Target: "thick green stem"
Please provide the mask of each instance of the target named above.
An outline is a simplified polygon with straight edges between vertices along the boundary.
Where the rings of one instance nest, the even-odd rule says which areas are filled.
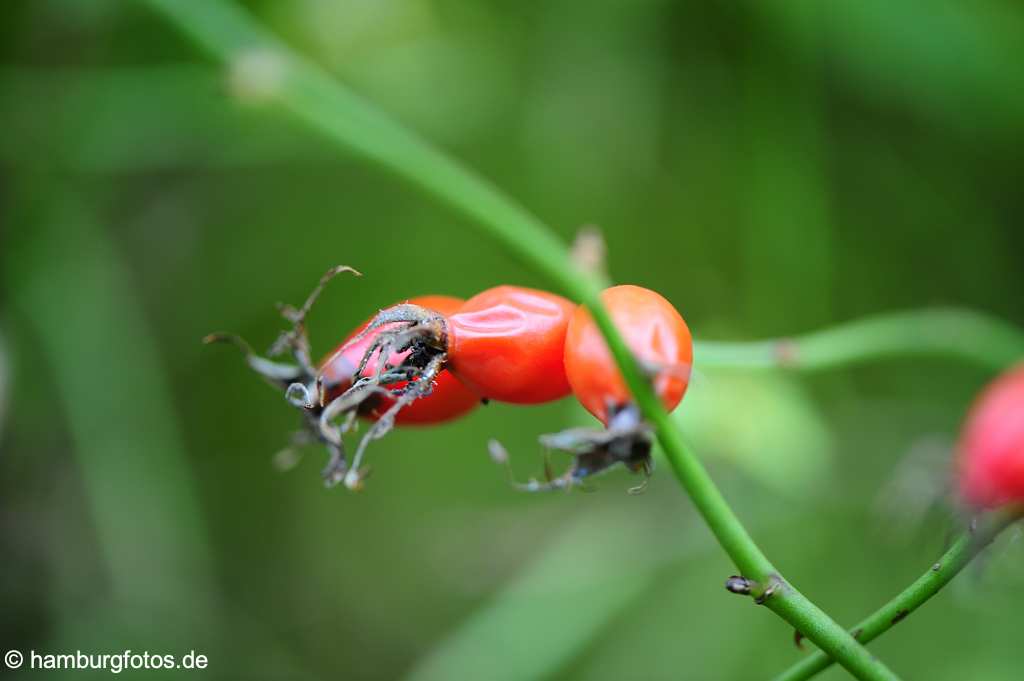
[[[977,555],[992,542],[1001,531],[1021,517],[1021,510],[1017,509],[988,519],[980,528],[962,533],[942,557],[921,576],[899,594],[855,627],[851,633],[863,644],[867,644],[896,625],[937,593],[959,573]],[[834,662],[829,655],[818,650],[776,677],[774,681],[805,681],[826,669]]]
[[[873,316],[799,336],[754,342],[698,342],[695,351],[695,363],[704,368],[824,370],[906,355],[960,358],[998,371],[1024,357],[1024,332],[1003,320],[970,310],[937,308]]]
[[[766,605],[836,659],[858,679],[894,681],[897,677],[862,647],[848,633],[782,579],[749,535],[693,453],[686,447],[599,300],[601,285],[596,279],[573,269],[564,247],[543,223],[487,182],[376,110],[330,78],[324,71],[293,54],[233,4],[216,0],[145,0],[172,19],[209,52],[231,65],[257,52],[278,62],[271,90],[278,103],[342,147],[380,165],[425,190],[428,194],[478,222],[487,232],[590,309],[645,416],[651,421],[677,476],[713,532],[744,575],[764,585],[778,584]]]

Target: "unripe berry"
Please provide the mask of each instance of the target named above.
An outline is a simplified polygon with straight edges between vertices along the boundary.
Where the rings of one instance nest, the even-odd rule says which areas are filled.
[[[1024,502],[1024,363],[1006,372],[985,388],[969,412],[959,443],[958,482],[960,494],[967,503],[975,507],[992,508],[1010,503]]]

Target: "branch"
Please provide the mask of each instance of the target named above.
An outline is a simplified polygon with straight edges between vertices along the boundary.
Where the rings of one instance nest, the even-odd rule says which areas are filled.
[[[497,188],[370,106],[312,63],[296,55],[232,3],[215,0],[143,0],[170,18],[207,51],[230,65],[257,53],[274,63],[274,81],[263,92],[344,149],[384,167],[478,223],[490,235],[591,310],[641,410],[657,430],[658,437],[676,475],[723,548],[747,578],[764,585],[775,585],[764,604],[829,653],[861,681],[894,681],[898,678],[835,622],[787,583],[755,544],[703,467],[674,427],[599,300],[601,285],[597,279],[573,268],[564,246],[540,220],[503,194]]]
[[[960,572],[1008,526],[1022,517],[1022,509],[1018,509],[996,515],[988,520],[983,528],[972,529],[961,534],[943,556],[926,572],[903,591],[854,628],[851,633],[863,644],[867,644],[896,625],[937,593]],[[818,650],[776,677],[774,681],[805,681],[826,669],[834,662],[827,654]]]
[[[800,336],[754,342],[698,342],[695,351],[696,362],[703,368],[823,370],[901,356],[948,356],[970,361],[994,370],[1001,370],[1024,356],[1024,331],[998,318],[968,310],[949,307],[872,316]]]

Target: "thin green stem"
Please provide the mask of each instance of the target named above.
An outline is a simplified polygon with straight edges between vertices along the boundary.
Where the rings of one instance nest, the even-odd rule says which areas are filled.
[[[863,644],[867,644],[896,625],[937,593],[960,572],[1009,525],[1021,518],[1020,509],[1000,514],[987,520],[983,526],[961,534],[941,558],[936,562],[921,576],[899,594],[855,627],[851,633]],[[775,678],[774,681],[806,681],[827,668],[834,662],[829,655],[821,651],[817,651],[802,660]]]
[[[1024,331],[998,318],[965,309],[937,308],[873,316],[799,336],[754,342],[699,342],[695,349],[696,363],[703,368],[824,370],[901,356],[929,356],[958,358],[999,371],[1024,357]]]
[[[501,193],[498,189],[365,103],[314,65],[292,53],[235,5],[215,0],[145,0],[173,20],[209,52],[231,65],[255,49],[279,60],[278,81],[273,85],[277,102],[347,150],[379,164],[475,221],[503,245],[590,308],[644,415],[652,422],[675,473],[711,530],[744,575],[761,584],[777,586],[766,605],[835,658],[857,678],[866,681],[893,681],[898,678],[834,621],[783,580],[746,531],[705,470],[668,418],[600,301],[601,284],[593,277],[573,269],[563,244],[536,217]]]
[[[677,428],[673,427],[669,416],[662,409],[645,410],[645,414],[656,427],[660,442],[677,478],[688,492],[709,527],[742,574],[758,582],[761,596],[768,587],[775,586],[775,593],[764,601],[765,605],[809,639],[824,649],[841,651],[845,658],[840,663],[857,678],[898,678],[882,662],[871,656],[850,634],[837,632],[831,618],[783,578],[749,535],[700,462],[685,444]]]

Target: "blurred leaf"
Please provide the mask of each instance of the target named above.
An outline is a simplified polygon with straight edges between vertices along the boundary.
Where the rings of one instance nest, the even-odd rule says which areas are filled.
[[[675,560],[700,547],[710,546],[710,536],[700,532],[691,542],[672,541],[670,550],[659,538],[665,527],[636,517],[641,510],[635,503],[628,511],[594,510],[570,522],[520,574],[419,661],[406,678],[410,681],[429,681],[461,678],[493,681],[548,678],[591,645],[594,638],[630,604],[638,599],[651,585],[665,564],[667,549]]]
[[[0,139],[0,158],[5,163],[67,166],[79,171],[104,173],[153,170],[193,164],[223,166],[278,162],[287,160],[336,158],[308,136],[264,108],[248,107],[229,95],[227,76],[217,68],[186,65],[84,69],[0,69],[0,90],[7,94],[1,111],[9,132]]]
[[[835,450],[831,434],[819,411],[798,383],[781,375],[772,373],[750,374],[722,372],[695,378],[682,404],[675,413],[675,417],[703,457],[716,457],[729,462],[758,481],[787,496],[813,496],[813,491],[830,471]]]
[[[0,439],[3,435],[3,430],[6,414],[8,387],[10,379],[10,369],[8,363],[6,351],[6,347],[2,330],[0,328]]]
[[[464,143],[487,131],[493,120],[517,104],[511,64],[500,41],[508,29],[492,21],[486,4],[470,9],[470,22],[458,21],[456,12],[447,13],[428,0],[301,0],[287,3],[270,3],[266,14],[303,52],[311,52],[316,59],[370,100],[439,142]]]
[[[131,279],[85,200],[53,182],[42,195],[22,186],[22,219],[35,227],[3,252],[6,278],[19,318],[29,321],[58,381],[51,391],[67,419],[74,442],[74,453],[84,482],[115,600],[143,611],[158,608],[179,608],[186,602],[196,624],[210,620],[215,609],[210,549],[194,486],[158,354],[133,294]]]
[[[747,319],[764,333],[785,333],[787,329],[819,326],[831,320],[833,278],[835,270],[831,205],[833,190],[826,164],[826,107],[824,95],[823,9],[817,3],[793,2],[788,8],[793,33],[800,33],[800,50],[778,51],[770,37],[760,33],[753,34],[743,68],[742,111],[744,194],[740,202],[744,227],[742,243],[744,259],[743,275]],[[783,318],[777,312],[788,301],[800,299]]]
[[[933,2],[911,0],[895,3],[878,0],[857,0],[829,3],[823,11],[828,53],[835,56],[842,73],[866,96],[898,105],[941,124],[954,126],[970,136],[979,133],[1000,135],[1019,133],[1024,121],[1024,90],[1020,86],[1021,46],[1024,42],[1024,21],[1013,3],[965,3],[948,0]],[[750,3],[757,13],[769,19],[766,25],[782,34],[790,46],[806,50],[808,40],[818,40],[818,35],[802,31],[801,3]]]

